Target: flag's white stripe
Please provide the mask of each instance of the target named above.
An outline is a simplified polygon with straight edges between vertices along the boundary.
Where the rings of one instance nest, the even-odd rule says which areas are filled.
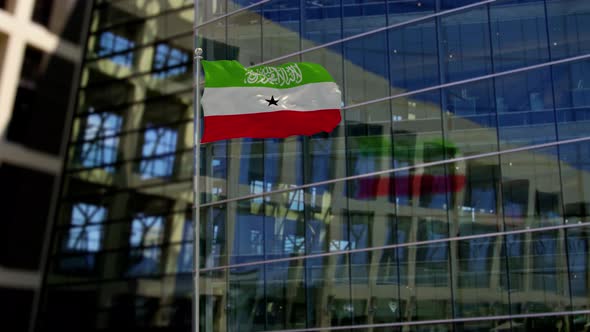
[[[261,87],[239,87],[205,88],[201,101],[205,116],[222,115],[240,115],[258,113],[265,113],[284,110],[301,111],[309,111],[327,109],[340,109],[342,104],[341,99],[341,93],[337,85],[333,82],[323,82],[321,83],[312,83],[292,88],[280,89]],[[274,96],[274,100],[278,99],[278,106],[270,105],[266,100]]]

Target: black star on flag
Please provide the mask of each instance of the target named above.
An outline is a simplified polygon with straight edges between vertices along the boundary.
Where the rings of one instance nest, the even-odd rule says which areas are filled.
[[[265,99],[266,102],[268,102],[268,106],[274,105],[278,106],[278,102],[280,98],[275,100],[274,95],[270,98],[272,99]]]

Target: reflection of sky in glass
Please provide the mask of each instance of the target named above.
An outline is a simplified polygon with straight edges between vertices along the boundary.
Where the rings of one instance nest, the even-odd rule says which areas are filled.
[[[172,175],[175,157],[174,152],[176,151],[177,135],[177,131],[167,128],[149,128],[145,131],[144,138],[144,142],[142,150],[142,158],[146,158],[140,162],[140,172],[143,179],[158,177],[164,177]],[[155,157],[164,154],[170,154],[160,157]]]
[[[143,247],[131,251],[132,258],[136,259],[136,263],[127,271],[128,275],[133,276],[157,273],[161,254],[161,245],[163,237],[163,217],[159,216],[147,216],[142,214],[138,214],[131,224],[131,233],[129,243],[131,247]]]
[[[122,36],[115,34],[112,32],[107,31],[100,34],[98,56],[103,56],[114,53],[122,52],[130,49],[136,46],[134,42]],[[110,57],[111,61],[117,64],[129,67],[133,64],[133,52],[126,52],[128,53],[118,54]]]
[[[182,74],[187,72],[187,64],[189,60],[189,57],[187,53],[175,48],[173,48],[165,44],[159,44],[156,48],[154,56],[153,69],[158,71],[153,74],[154,77],[163,78]]]
[[[72,227],[69,231],[68,236],[68,240],[66,245],[67,249],[91,252],[97,252],[100,248],[100,244],[102,231],[102,227],[101,223],[106,219],[106,208],[90,204],[78,203],[73,206],[72,212],[71,223]]]
[[[187,241],[192,241],[194,237],[193,234],[194,230],[193,225],[191,220],[185,220],[183,228],[183,237],[182,239],[183,243],[180,250],[177,263],[179,272],[191,272],[193,268],[193,243]]]
[[[121,116],[110,113],[98,113],[87,116],[87,121],[84,133],[84,140],[88,142],[82,144],[82,150],[80,158],[82,163],[85,167],[94,167],[107,164],[111,164],[115,162],[117,158],[117,152],[119,137],[109,137],[117,134],[120,130],[122,122]],[[113,166],[107,166],[103,168],[108,171],[113,171]]]
[[[160,244],[163,233],[163,218],[159,216],[146,216],[139,214],[132,222],[132,230],[130,238],[130,246],[142,246],[155,245]]]

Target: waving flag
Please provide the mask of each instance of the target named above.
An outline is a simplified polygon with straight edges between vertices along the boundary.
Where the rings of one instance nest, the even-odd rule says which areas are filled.
[[[252,138],[282,138],[294,135],[310,135],[320,132],[331,132],[341,121],[340,109],[342,104],[340,90],[329,73],[321,65],[310,63],[289,63],[279,66],[260,66],[246,69],[238,61],[201,61],[205,74],[205,88],[201,102],[204,114],[204,130],[202,138],[203,143],[226,139],[247,137]]]

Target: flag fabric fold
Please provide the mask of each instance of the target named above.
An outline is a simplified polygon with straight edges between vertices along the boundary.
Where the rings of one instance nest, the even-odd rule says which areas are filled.
[[[340,90],[329,73],[321,65],[310,63],[289,63],[278,66],[260,66],[246,69],[237,61],[221,60],[223,61],[201,61],[205,74],[205,89],[201,100],[204,116],[204,128],[202,138],[203,143],[235,138],[282,138],[294,135],[310,135],[321,132],[331,132],[341,121],[340,110],[342,103]]]

